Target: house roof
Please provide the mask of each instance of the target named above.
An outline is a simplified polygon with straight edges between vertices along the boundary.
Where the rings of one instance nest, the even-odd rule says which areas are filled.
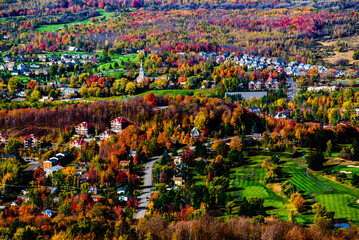
[[[86,143],[84,140],[80,139],[77,139],[70,142],[72,144],[82,145]]]
[[[8,137],[6,135],[0,134],[0,138],[8,139]]]
[[[76,126],[76,127],[80,127],[81,126],[87,128],[89,128],[94,127],[94,126],[86,122],[83,122],[77,125]]]
[[[24,140],[35,139],[39,140],[41,139],[37,136],[33,134],[31,134],[29,135],[25,137],[24,136]]]
[[[62,169],[63,169],[63,167],[59,165],[57,165],[46,169],[46,171],[56,172]]]
[[[114,121],[121,123],[128,123],[129,121],[121,117],[118,117],[112,120],[110,121],[112,122],[116,122]]]
[[[111,130],[106,130],[99,135],[107,135],[105,134],[110,135],[114,135],[117,133]]]

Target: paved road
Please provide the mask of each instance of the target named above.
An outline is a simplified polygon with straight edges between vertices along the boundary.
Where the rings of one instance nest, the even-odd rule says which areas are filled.
[[[287,77],[287,84],[290,85],[290,88],[288,88],[287,93],[287,100],[288,102],[295,98],[295,90],[296,84],[297,83],[293,82],[293,79],[289,77],[288,79]]]
[[[25,170],[26,171],[35,171],[36,169],[40,167],[40,162],[35,162],[37,163],[32,164],[30,167]]]
[[[251,177],[255,174],[254,171],[253,171],[249,169],[239,168],[240,169],[248,171],[252,172],[251,173],[250,175],[236,180],[235,182],[234,180],[234,186],[236,189],[236,193],[238,198],[241,203],[242,201],[242,199],[241,199],[237,189],[237,183],[238,181],[246,179]]]
[[[149,199],[151,195],[152,183],[152,175],[153,167],[154,163],[161,157],[153,157],[152,160],[147,163],[145,167],[144,178],[144,183],[142,193],[140,198],[138,199],[140,200],[139,207],[138,211],[136,215],[136,219],[142,218],[145,216],[147,208],[149,203]]]
[[[313,192],[308,194],[312,199],[315,204],[316,202],[316,201],[314,197],[313,198],[312,194],[323,192],[329,192],[333,191],[333,188],[330,187],[314,178],[309,175],[309,168],[302,165],[301,164],[298,160],[294,159],[292,159],[298,163],[298,166],[305,168],[306,168],[306,176],[317,183],[318,183],[327,188],[329,189],[326,191]]]

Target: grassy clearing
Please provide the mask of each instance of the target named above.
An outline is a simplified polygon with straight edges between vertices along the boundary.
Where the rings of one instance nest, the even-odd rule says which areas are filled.
[[[40,27],[35,30],[37,31],[57,31],[60,29],[58,28],[64,27],[65,24],[55,24],[51,25],[45,25]],[[91,18],[89,18],[82,21],[75,21],[66,25],[71,26],[75,24],[81,24],[79,23],[86,24],[96,24],[100,22],[91,23]],[[100,16],[97,17],[103,16],[107,17],[105,18],[107,19],[111,17],[113,13],[111,12],[106,12],[105,10],[99,9],[98,11],[100,12]]]
[[[288,219],[288,215],[290,210],[290,205],[288,199],[281,196],[277,194],[271,189],[266,186],[262,181],[266,174],[267,170],[261,167],[263,160],[270,157],[264,156],[254,156],[249,159],[251,164],[243,167],[243,168],[248,169],[254,171],[255,174],[251,177],[237,182],[238,191],[241,198],[245,197],[248,198],[252,196],[256,196],[260,197],[264,199],[264,206],[268,215],[276,215],[282,219]],[[232,187],[235,180],[249,175],[251,172],[241,169],[233,168],[230,173],[231,185]]]
[[[173,90],[153,90],[144,92],[136,95],[128,96],[118,96],[102,98],[90,97],[92,98],[87,98],[84,100],[92,101],[96,101],[115,100],[123,100],[146,95],[152,93],[155,95],[159,95],[163,96],[168,95],[182,95],[184,96],[192,94],[196,95],[200,93],[205,96],[210,95],[212,94],[211,90],[202,90],[196,89],[192,90],[182,89],[177,89]]]
[[[345,218],[352,221],[356,224],[359,224],[359,205],[357,201],[359,198],[359,190],[346,185],[335,182],[324,177],[319,174],[309,174],[335,190],[329,193],[328,188],[308,178],[305,173],[305,168],[299,167],[298,164],[291,159],[285,158],[281,158],[280,166],[289,174],[288,180],[293,183],[296,187],[306,199],[309,204],[313,203],[312,199],[307,195],[311,193],[317,202],[324,204],[329,209],[334,209],[336,218]],[[269,215],[273,214],[282,219],[287,219],[289,211],[291,207],[289,199],[277,194],[271,189],[266,186],[262,181],[265,175],[267,170],[261,167],[261,163],[268,157],[264,156],[255,156],[250,158],[250,164],[242,167],[256,172],[253,177],[238,181],[237,185],[241,198],[245,197],[256,196],[263,198],[267,214]],[[233,168],[230,173],[231,186],[233,186],[234,181],[249,175],[247,170]],[[297,221],[307,223],[313,222],[314,217],[309,210],[306,214],[296,216]],[[344,166],[338,166],[334,169],[341,169],[354,172],[359,172],[359,168],[348,168]]]

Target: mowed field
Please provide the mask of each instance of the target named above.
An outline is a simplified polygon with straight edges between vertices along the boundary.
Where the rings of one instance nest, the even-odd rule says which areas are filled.
[[[45,25],[40,27],[35,30],[37,31],[57,31],[60,29],[58,28],[64,27],[65,24],[54,24],[52,25]],[[65,25],[70,26],[72,25],[81,23],[84,24],[95,24],[100,22],[96,22],[92,23],[91,20],[91,18],[89,18],[82,21],[76,21],[69,23],[68,23]],[[109,12],[105,12],[107,11],[101,9],[97,10],[99,11],[101,15],[96,17],[98,18],[102,16],[106,16],[106,20],[107,19],[111,17],[113,13]]]
[[[357,225],[359,225],[359,205],[357,202],[359,198],[359,190],[346,185],[335,182],[324,177],[319,174],[310,175],[331,188],[333,188],[333,191],[307,177],[305,173],[306,169],[299,166],[293,159],[281,158],[280,165],[285,172],[289,174],[288,180],[295,185],[297,189],[311,206],[314,202],[308,194],[312,194],[316,201],[327,206],[327,208],[335,211],[335,218],[341,218],[353,221]],[[267,170],[261,167],[263,160],[270,157],[264,156],[254,156],[249,159],[250,164],[242,167],[245,169],[252,170],[255,174],[251,177],[237,182],[238,191],[241,198],[245,197],[256,196],[264,198],[264,203],[267,215],[276,214],[283,219],[288,219],[288,215],[291,205],[288,198],[282,196],[266,186],[263,182]],[[250,175],[250,172],[242,169],[233,168],[230,173],[232,187],[235,180]],[[295,216],[298,222],[312,223],[314,219],[314,215],[309,211],[301,215]]]

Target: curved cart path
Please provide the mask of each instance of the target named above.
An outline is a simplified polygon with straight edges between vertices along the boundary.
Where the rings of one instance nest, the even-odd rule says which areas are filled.
[[[242,200],[238,192],[237,187],[237,183],[238,181],[246,179],[251,177],[255,174],[254,171],[253,171],[249,169],[240,168],[238,168],[246,171],[250,171],[251,173],[250,175],[236,180],[234,182],[234,186],[236,189],[236,193],[238,198],[241,203],[242,201]]]
[[[315,204],[316,202],[316,201],[314,197],[313,198],[312,194],[323,192],[330,192],[334,190],[334,189],[330,187],[325,184],[314,178],[309,175],[309,168],[302,165],[301,164],[298,160],[294,159],[292,159],[298,163],[298,166],[305,168],[306,168],[306,176],[317,183],[318,183],[325,187],[329,189],[328,191],[323,191],[313,192],[308,194],[312,199]]]

